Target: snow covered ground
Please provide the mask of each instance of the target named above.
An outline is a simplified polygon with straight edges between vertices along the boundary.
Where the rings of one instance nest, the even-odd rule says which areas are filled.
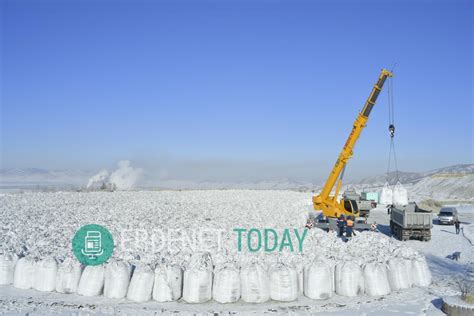
[[[285,228],[303,229],[307,212],[311,207],[311,194],[289,191],[209,190],[205,191],[142,191],[120,192],[73,192],[5,194],[0,194],[0,237],[3,251],[36,257],[53,256],[60,259],[71,256],[70,242],[76,230],[85,224],[94,223],[107,227],[113,234],[116,244],[120,244],[124,239],[124,231],[132,234],[127,237],[132,246],[117,245],[114,255],[135,264],[140,263],[154,264],[161,260],[181,264],[188,260],[193,251],[188,247],[177,247],[173,249],[162,249],[150,248],[146,242],[134,243],[134,236],[150,236],[154,230],[202,230],[222,232],[222,245],[218,246],[212,236],[209,248],[215,264],[222,264],[230,261],[242,264],[251,258],[258,258],[266,262],[281,261],[291,263],[300,263],[305,260],[302,256],[285,248],[283,253],[238,252],[233,228],[273,228],[279,232]],[[417,287],[383,296],[371,297],[366,295],[350,298],[336,295],[328,300],[312,300],[300,295],[296,301],[286,303],[271,301],[261,304],[247,304],[241,301],[230,304],[220,304],[213,301],[202,304],[189,304],[182,302],[159,303],[152,301],[144,303],[133,303],[124,299],[116,300],[99,297],[85,297],[74,294],[46,293],[33,290],[19,290],[10,285],[0,287],[0,312],[25,314],[128,313],[154,314],[158,312],[172,314],[214,313],[269,314],[307,313],[322,312],[329,315],[440,315],[440,297],[457,293],[455,277],[466,270],[474,261],[472,238],[474,230],[474,207],[469,205],[458,207],[464,234],[456,235],[452,226],[434,225],[430,242],[409,241],[404,244],[385,236],[388,232],[388,217],[383,206],[372,212],[371,219],[380,224],[381,235],[376,235],[373,243],[374,249],[362,247],[355,243],[344,244],[333,235],[323,236],[320,231],[312,230],[307,238],[303,254],[309,259],[314,252],[329,253],[367,251],[359,257],[370,257],[372,251],[381,245],[375,240],[379,239],[391,247],[409,246],[425,254],[433,275],[433,284],[426,288]],[[446,257],[456,251],[461,251],[461,259],[457,262]],[[133,235],[137,230],[139,235]]]

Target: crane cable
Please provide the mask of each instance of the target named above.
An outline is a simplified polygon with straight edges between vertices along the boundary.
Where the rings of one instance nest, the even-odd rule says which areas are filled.
[[[388,101],[389,123],[389,127],[388,127],[390,138],[390,145],[389,154],[386,178],[387,176],[387,182],[389,182],[389,175],[391,168],[391,160],[393,154],[393,158],[395,170],[396,183],[399,181],[399,173],[394,139],[395,133],[395,123],[394,112],[393,89],[393,83],[392,78],[388,78],[388,90],[387,88],[388,95]]]

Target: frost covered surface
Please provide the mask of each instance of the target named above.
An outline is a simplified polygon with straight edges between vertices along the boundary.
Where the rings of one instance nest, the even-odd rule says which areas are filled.
[[[143,278],[135,279],[133,300],[138,301],[150,301],[139,304],[154,309],[166,306],[165,310],[202,311],[238,311],[261,310],[297,306],[296,311],[337,311],[343,309],[359,308],[357,302],[374,302],[363,307],[377,312],[382,307],[404,302],[407,306],[412,304],[417,312],[429,309],[434,295],[456,293],[448,270],[461,270],[470,259],[467,244],[458,242],[463,247],[461,261],[456,263],[444,257],[458,248],[457,244],[450,248],[450,242],[442,230],[452,227],[434,228],[432,241],[428,243],[413,241],[402,243],[383,234],[370,232],[359,233],[346,244],[332,232],[328,234],[316,229],[310,231],[304,243],[303,253],[285,251],[266,254],[262,252],[251,253],[237,251],[235,228],[273,228],[280,232],[284,228],[296,228],[302,231],[311,201],[311,194],[286,191],[268,191],[230,190],[226,191],[98,192],[72,192],[7,194],[0,196],[0,237],[4,252],[26,256],[30,260],[51,257],[61,260],[71,256],[70,241],[76,230],[83,225],[93,222],[107,227],[117,239],[123,229],[139,229],[150,232],[154,229],[223,229],[223,249],[210,248],[213,264],[218,269],[234,264],[243,271],[255,270],[248,280],[241,280],[242,301],[222,306],[210,300],[210,290],[198,296],[187,294],[189,301],[202,301],[207,303],[189,305],[181,301],[177,302],[159,303],[151,297],[152,280],[155,276],[146,266],[154,267],[157,262],[164,262],[168,265],[178,265],[184,269],[184,280],[197,286],[211,282],[205,269],[199,269],[203,262],[195,263],[190,260],[192,252],[189,248],[174,252],[160,251],[153,253],[140,248],[124,251],[117,247],[113,257],[144,267]],[[370,264],[380,269],[376,275],[366,274],[365,278],[374,284],[379,275],[384,275],[384,265],[392,258],[407,258],[419,257],[418,252],[426,254],[435,283],[426,288],[410,288],[390,293],[390,303],[377,301],[364,294],[349,299],[332,293],[333,288],[329,286],[327,291],[314,292],[313,296],[328,297],[320,301],[310,300],[298,293],[296,301],[288,303],[278,303],[271,301],[246,307],[244,300],[266,302],[269,290],[263,286],[256,292],[262,279],[261,271],[255,269],[255,263],[263,264],[265,269],[286,266],[291,267],[298,274],[296,278],[287,270],[291,285],[288,292],[280,292],[292,299],[299,288],[299,272],[314,261],[325,260],[329,267],[335,267],[337,263],[351,262],[360,266],[362,284],[364,277],[364,265]],[[104,313],[114,302],[103,296],[95,297],[53,294],[47,300],[38,291],[26,290],[26,295],[9,285],[0,289],[0,296],[7,303],[13,295],[20,305],[22,295],[39,297],[41,303],[55,298],[82,304],[98,304]],[[98,295],[108,275],[101,270],[83,274],[81,280],[86,277],[94,281],[94,287],[79,284],[79,293],[83,295]],[[236,286],[232,288],[221,287],[221,301],[234,301]],[[374,218],[381,224],[386,216],[383,209],[374,212]],[[123,311],[128,312],[138,307],[130,302],[122,305]],[[307,269],[313,279],[323,278],[317,271]],[[384,293],[385,289],[372,286],[374,293]],[[427,279],[420,279],[418,283],[423,284]],[[417,269],[424,270],[423,263]],[[455,239],[463,236],[448,236]]]

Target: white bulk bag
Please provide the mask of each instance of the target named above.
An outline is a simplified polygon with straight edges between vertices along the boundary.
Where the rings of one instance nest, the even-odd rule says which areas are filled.
[[[334,290],[334,273],[332,265],[328,261],[316,260],[304,268],[304,293],[308,298],[315,299],[327,299],[333,296]]]
[[[66,258],[63,262],[59,264],[57,273],[56,282],[56,291],[60,293],[76,293],[81,276],[82,272],[82,268],[79,262],[75,261],[71,258]]]
[[[130,281],[131,269],[128,263],[121,261],[112,260],[107,263],[105,270],[104,293],[104,297],[119,299],[124,298],[127,294],[128,289]]]
[[[432,276],[430,270],[424,257],[417,257],[412,260],[412,272],[413,284],[419,286],[425,287],[430,285],[432,280]]]
[[[357,263],[353,262],[346,262],[344,263],[340,263],[336,265],[335,273],[336,293],[343,296],[347,296],[351,297],[363,294],[364,292],[364,280],[362,271],[360,267]]]
[[[380,204],[389,205],[393,204],[393,192],[388,182],[387,182],[382,189],[380,194],[379,201]]]
[[[242,300],[248,303],[262,303],[267,301],[270,297],[270,283],[269,278],[267,272],[262,265],[254,263],[242,269],[240,274],[241,278],[241,294]]]
[[[408,266],[405,261],[409,261],[409,259],[393,258],[388,261],[388,278],[390,286],[392,291],[398,291],[404,289],[411,288],[411,280],[410,271]]]
[[[150,267],[146,265],[141,265],[136,267],[133,273],[128,290],[127,299],[138,302],[143,302],[148,301],[152,298],[152,294],[154,279],[154,273]]]
[[[390,293],[390,285],[389,285],[387,269],[385,264],[381,263],[373,262],[375,263],[369,263],[365,265],[363,270],[364,280],[365,293],[371,296],[376,296],[385,295]]]
[[[213,298],[216,301],[220,303],[232,303],[238,301],[240,297],[241,293],[240,274],[238,269],[231,267],[226,267],[215,271],[214,276],[214,280],[212,292]]]
[[[302,295],[304,292],[304,269],[303,265],[299,264],[297,265],[296,266],[296,270],[298,278],[298,295]]]
[[[182,271],[180,267],[174,265],[172,266],[158,266],[155,270],[155,275],[153,291],[153,299],[159,302],[163,302],[177,300],[181,297],[182,293]]]
[[[78,294],[85,296],[98,296],[103,292],[105,274],[105,270],[103,265],[98,265],[94,266],[88,265],[90,266],[86,266],[81,276],[80,281],[78,287]]]
[[[190,263],[184,273],[183,299],[189,303],[202,303],[212,299],[212,259],[209,253],[196,253],[191,258]]]
[[[207,301],[211,299],[212,295],[212,272],[206,269],[200,270],[196,269],[185,270],[184,275],[183,298],[186,302],[191,303],[202,303]]]
[[[407,205],[408,203],[408,196],[407,191],[400,182],[397,182],[393,189],[393,204],[396,205]]]
[[[34,279],[33,288],[39,291],[44,291],[49,292],[54,291],[56,287],[57,267],[57,261],[53,258],[46,258],[35,263],[35,274]]]
[[[22,289],[28,289],[32,288],[34,281],[34,275],[35,269],[33,260],[29,258],[23,257],[18,260],[15,267],[13,285],[14,287]]]
[[[15,266],[17,260],[17,256],[15,255],[7,254],[3,254],[1,255],[0,256],[0,285],[4,285],[11,284],[13,283]]]
[[[282,301],[292,301],[297,299],[298,295],[298,277],[297,273],[295,269],[286,265],[280,263],[275,265],[271,268],[269,272],[270,278],[270,296],[273,300]]]

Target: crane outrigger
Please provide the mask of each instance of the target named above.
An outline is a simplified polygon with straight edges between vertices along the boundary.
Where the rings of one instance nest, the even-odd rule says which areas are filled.
[[[358,115],[354,122],[352,130],[343,148],[340,153],[336,162],[321,192],[312,198],[314,210],[321,211],[326,218],[336,218],[342,214],[357,217],[359,213],[356,201],[344,199],[338,201],[337,198],[341,187],[345,169],[347,162],[353,155],[353,149],[362,131],[366,126],[370,114],[382,89],[386,79],[393,76],[392,72],[382,68],[381,73],[368,98],[362,110]],[[330,195],[336,185],[334,196]]]

